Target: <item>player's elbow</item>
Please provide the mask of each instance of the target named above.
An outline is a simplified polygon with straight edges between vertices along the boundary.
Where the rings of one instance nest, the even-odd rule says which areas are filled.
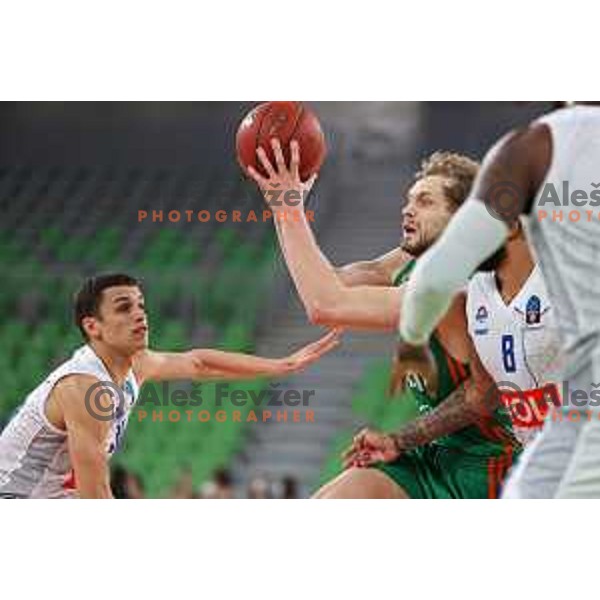
[[[340,324],[341,316],[339,308],[335,304],[327,302],[316,303],[309,307],[307,314],[308,319],[311,324],[317,326],[334,326]]]
[[[316,295],[304,303],[308,319],[311,324],[321,326],[334,326],[340,323],[351,304],[349,301],[350,290],[336,282],[336,284],[323,286]]]
[[[307,317],[309,321],[312,325],[324,325],[328,321],[330,312],[330,308],[326,305],[320,304],[315,303],[307,308]]]

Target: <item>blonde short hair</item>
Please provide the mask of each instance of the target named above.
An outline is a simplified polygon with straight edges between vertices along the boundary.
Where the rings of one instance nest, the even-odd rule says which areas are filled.
[[[444,185],[446,196],[456,210],[467,198],[476,177],[479,171],[480,166],[478,162],[465,155],[453,152],[445,151],[437,151],[430,156],[421,163],[421,167],[416,176],[417,181],[430,176],[440,176],[445,178],[448,182]]]

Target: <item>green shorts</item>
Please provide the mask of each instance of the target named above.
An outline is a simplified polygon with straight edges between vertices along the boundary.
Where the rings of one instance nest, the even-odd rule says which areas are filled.
[[[409,452],[393,463],[380,463],[374,466],[387,475],[413,499],[477,499],[498,498],[505,478],[514,461],[515,454],[509,451],[499,456],[478,457],[432,444]]]

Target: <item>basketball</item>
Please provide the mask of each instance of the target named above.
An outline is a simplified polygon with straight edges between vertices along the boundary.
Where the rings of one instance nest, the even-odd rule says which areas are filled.
[[[238,130],[236,140],[236,148],[238,161],[243,171],[247,174],[247,166],[251,166],[264,176],[268,176],[258,160],[256,152],[259,146],[264,149],[271,163],[275,166],[275,159],[271,144],[273,137],[280,140],[287,165],[289,165],[290,157],[289,143],[295,139],[300,145],[300,178],[305,181],[320,170],[326,156],[326,142],[320,123],[314,112],[300,102],[279,102],[261,103],[245,117]]]

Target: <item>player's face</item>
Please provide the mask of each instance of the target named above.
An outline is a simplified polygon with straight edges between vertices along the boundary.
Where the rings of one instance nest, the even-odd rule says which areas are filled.
[[[429,176],[416,182],[408,193],[407,202],[402,212],[402,221],[403,235],[402,248],[410,254],[417,257],[424,253],[439,237],[453,216],[452,205],[446,196],[444,187],[447,181],[443,176]]]
[[[112,348],[120,354],[129,356],[148,347],[148,326],[143,294],[138,287],[126,286],[114,286],[103,291],[99,309],[99,318],[90,318],[90,336],[92,340],[100,341]]]

